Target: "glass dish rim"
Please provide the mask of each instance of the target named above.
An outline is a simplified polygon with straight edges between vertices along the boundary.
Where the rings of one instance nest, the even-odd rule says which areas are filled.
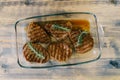
[[[70,66],[76,65],[83,64],[91,62],[98,60],[101,56],[101,52],[100,39],[98,38],[100,38],[98,29],[98,25],[97,18],[95,14],[90,12],[64,12],[62,13],[58,13],[50,14],[35,16],[29,17],[17,20],[15,23],[15,35],[16,39],[15,37],[16,41],[16,47],[17,61],[18,65],[23,68],[32,68],[37,69],[48,68],[57,67]],[[58,65],[44,66],[40,66],[42,67],[38,66],[33,67],[35,66],[25,66],[21,64],[19,59],[18,50],[17,37],[17,24],[22,21],[30,19],[39,18],[43,17],[56,16],[64,15],[65,14],[88,14],[93,16],[95,20],[95,24],[97,28],[98,40],[97,38],[99,45],[98,44],[99,49],[99,53],[98,57],[97,57],[94,59],[82,62],[80,62],[69,64],[62,64]]]

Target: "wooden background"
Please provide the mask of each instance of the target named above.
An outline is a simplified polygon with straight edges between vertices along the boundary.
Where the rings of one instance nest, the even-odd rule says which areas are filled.
[[[41,80],[45,79],[50,80],[62,80],[60,79],[67,80],[119,80],[120,78],[120,40],[120,1],[118,0],[73,0],[45,0],[0,0],[0,79],[37,79]],[[69,67],[54,68],[44,69],[24,69],[18,66],[16,59],[15,41],[15,37],[14,24],[17,20],[23,18],[38,15],[53,13],[66,12],[73,12],[75,11],[86,12],[90,12],[95,13],[97,17],[99,22],[99,25],[102,25],[104,32],[104,39],[103,44],[104,42],[102,53],[102,57],[97,61],[91,63],[80,65]],[[116,65],[114,65],[110,64],[111,61],[116,62]]]

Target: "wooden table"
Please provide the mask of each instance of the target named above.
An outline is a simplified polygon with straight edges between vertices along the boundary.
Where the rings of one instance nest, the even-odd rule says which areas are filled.
[[[39,0],[34,1],[30,1],[26,0],[27,1],[21,0],[22,1],[17,0],[13,0],[9,1],[5,0],[7,1],[0,1],[0,79],[37,79],[41,80],[45,79],[52,80],[62,80],[60,79],[67,80],[114,80],[118,80],[120,79],[119,75],[120,75],[120,29],[120,1],[118,0],[104,0],[100,1],[94,0],[85,0],[87,1],[77,0],[74,1],[70,0],[67,1],[63,0],[62,1],[56,0],[45,0],[37,1]],[[39,69],[25,69],[18,66],[16,59],[15,40],[15,38],[14,23],[19,19],[36,15],[48,14],[51,13],[69,12],[73,12],[75,11],[86,12],[90,12],[95,13],[99,21],[99,24],[102,25],[104,32],[104,42],[102,53],[102,57],[97,61],[91,63],[74,66],[67,68],[62,67],[60,68]],[[112,60],[112,65],[111,63]]]

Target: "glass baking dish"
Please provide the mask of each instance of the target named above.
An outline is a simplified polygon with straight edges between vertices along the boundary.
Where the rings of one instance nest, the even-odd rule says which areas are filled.
[[[87,12],[68,12],[66,13],[62,13],[52,14],[36,16],[26,18],[18,20],[15,24],[15,28],[16,40],[16,45],[17,57],[17,61],[20,67],[25,68],[48,68],[53,67],[68,66],[77,65],[85,63],[87,63],[95,61],[99,59],[101,55],[100,34],[98,25],[96,16],[95,15],[95,14]],[[71,59],[66,62],[62,63],[56,62],[51,60],[46,63],[42,64],[38,63],[31,63],[25,60],[27,59],[24,58],[23,51],[23,45],[27,42],[26,31],[25,33],[25,28],[30,22],[37,21],[44,21],[61,20],[72,20],[70,19],[86,20],[88,20],[90,24],[90,32],[94,41],[94,45],[91,51],[88,52],[84,54],[80,54],[79,56],[72,57]]]

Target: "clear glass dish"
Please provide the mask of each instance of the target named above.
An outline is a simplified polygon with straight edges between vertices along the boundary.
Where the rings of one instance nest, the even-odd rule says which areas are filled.
[[[19,65],[20,66],[24,68],[48,68],[53,67],[68,66],[77,65],[85,63],[87,63],[95,61],[99,59],[101,55],[101,51],[100,38],[100,34],[102,33],[100,33],[98,25],[96,16],[95,15],[95,14],[87,12],[68,12],[66,13],[62,13],[52,14],[36,16],[31,17],[18,20],[15,24],[16,40],[16,45],[17,57],[17,61]],[[79,56],[76,56],[72,58],[68,61],[63,63],[56,62],[54,61],[50,61],[46,63],[42,64],[38,63],[31,63],[27,61],[26,60],[24,57],[22,49],[23,49],[23,45],[26,43],[27,39],[25,30],[24,30],[25,28],[30,22],[35,21],[44,21],[61,20],[72,20],[70,19],[86,20],[88,20],[90,24],[90,32],[94,40],[94,45],[91,51],[88,52],[84,54],[80,54]]]

